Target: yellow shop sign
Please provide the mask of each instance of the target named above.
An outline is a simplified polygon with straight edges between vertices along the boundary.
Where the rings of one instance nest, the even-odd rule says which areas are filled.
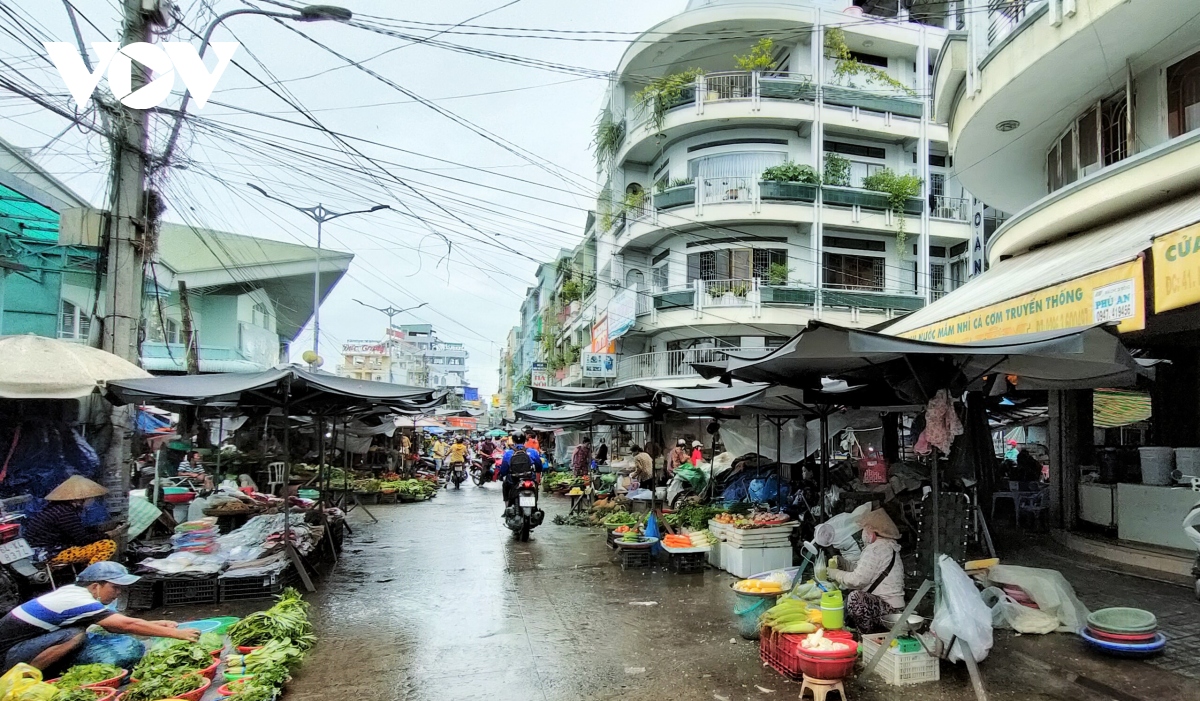
[[[901,334],[905,338],[950,343],[970,343],[1044,331],[1063,330],[1107,322],[1118,322],[1121,333],[1145,328],[1145,307],[1142,263],[1140,259],[1033,292]]]
[[[1184,307],[1200,302],[1200,224],[1195,224],[1153,240],[1152,248],[1154,265],[1154,303],[1155,313]]]

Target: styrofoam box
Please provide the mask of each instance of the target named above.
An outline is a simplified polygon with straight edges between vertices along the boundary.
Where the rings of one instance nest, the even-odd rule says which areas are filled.
[[[792,566],[793,550],[791,546],[763,548],[742,548],[734,547],[727,543],[721,543],[719,547],[720,551],[720,568],[740,578],[746,578],[753,574]]]
[[[712,545],[711,549],[707,552],[707,560],[710,565],[718,569],[722,569],[722,558],[721,556],[724,549],[724,543],[719,542]]]

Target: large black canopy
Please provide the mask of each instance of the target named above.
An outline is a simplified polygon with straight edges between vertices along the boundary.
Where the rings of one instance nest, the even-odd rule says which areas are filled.
[[[649,412],[638,409],[605,409],[594,407],[581,407],[583,408],[543,410],[518,410],[514,412],[517,423],[526,422],[536,428],[547,430],[552,428],[585,427],[600,425],[620,425],[643,424],[652,421],[652,416]]]
[[[285,408],[293,415],[362,411],[374,407],[391,407],[404,412],[432,409],[445,401],[445,392],[427,388],[353,379],[313,372],[294,366],[282,366],[257,373],[229,373],[202,375],[168,376],[108,382],[106,386],[108,397],[114,404],[145,403],[167,406],[229,406],[271,408]]]

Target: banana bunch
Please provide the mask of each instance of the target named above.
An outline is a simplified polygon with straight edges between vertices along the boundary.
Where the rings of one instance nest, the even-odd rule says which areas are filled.
[[[785,598],[763,614],[760,620],[760,625],[774,629],[778,633],[798,634],[803,633],[813,633],[817,627],[811,622],[810,613],[807,602],[799,599]]]

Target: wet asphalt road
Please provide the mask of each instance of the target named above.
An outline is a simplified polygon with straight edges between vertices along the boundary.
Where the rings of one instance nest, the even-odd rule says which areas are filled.
[[[501,524],[499,485],[479,489],[469,484],[424,503],[367,507],[380,519],[375,525],[359,510],[350,514],[353,536],[348,536],[341,563],[320,579],[313,600],[319,642],[286,690],[289,701],[503,701],[605,699],[655,699],[725,701],[797,698],[800,687],[761,665],[757,643],[744,641],[736,634],[730,576],[714,570],[692,575],[669,574],[664,567],[622,571],[599,530],[553,525],[550,518],[568,509],[564,497],[543,497],[548,518],[527,543],[517,543]],[[992,656],[981,666],[991,699],[1200,699],[1196,682],[1139,662],[1101,660],[1083,651],[1074,635],[1018,636],[998,632]],[[848,686],[850,699],[974,699],[964,667],[943,664],[942,683],[896,688],[874,680]],[[1154,585],[1135,581],[1130,585],[1143,591]]]

